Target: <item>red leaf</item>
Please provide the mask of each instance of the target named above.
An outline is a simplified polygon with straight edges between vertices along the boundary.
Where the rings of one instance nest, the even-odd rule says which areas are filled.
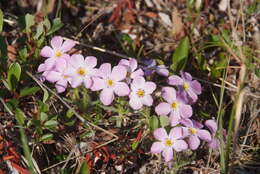
[[[15,163],[13,162],[11,162],[12,167],[13,167],[19,172],[21,173],[19,174],[30,174],[28,170],[27,170],[22,167],[21,167]]]

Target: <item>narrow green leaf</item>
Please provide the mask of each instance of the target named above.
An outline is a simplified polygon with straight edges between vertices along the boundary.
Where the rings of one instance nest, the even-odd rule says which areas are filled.
[[[47,120],[48,116],[46,113],[42,112],[40,114],[40,121],[43,122],[46,120]]]
[[[43,22],[44,26],[46,27],[47,31],[50,30],[51,26],[51,24],[48,18],[46,18]]]
[[[188,58],[189,50],[189,41],[188,37],[185,37],[180,43],[176,49],[172,57],[172,62],[171,69],[175,72],[177,72],[183,69],[184,69],[185,66]]]
[[[1,9],[0,10],[0,33],[1,33],[3,29],[3,25],[4,15]]]
[[[137,146],[138,148],[139,142],[140,141],[134,141],[131,146],[132,148],[132,150],[136,150]]]
[[[84,161],[81,166],[80,169],[80,170],[79,174],[90,174],[90,170],[88,165],[86,161]]]
[[[151,130],[154,130],[158,128],[159,124],[158,117],[156,116],[152,116],[149,121],[149,123]]]
[[[58,124],[59,123],[55,120],[49,120],[44,123],[44,127],[49,128],[51,129],[56,127]]]
[[[36,40],[42,35],[44,31],[44,27],[43,22],[38,25],[37,24],[36,33],[35,35],[34,38]]]
[[[51,28],[46,35],[48,36],[49,35],[55,32],[61,28],[61,26],[62,28],[64,24],[62,23],[60,18],[55,18],[53,21],[52,27]]]
[[[16,119],[19,125],[24,125],[25,115],[23,111],[18,108],[17,107],[15,113]]]
[[[45,141],[53,139],[53,134],[49,133],[50,134],[46,134],[41,137],[40,136],[40,141]]]
[[[27,87],[23,88],[20,92],[20,96],[22,97],[34,94],[40,90],[40,88],[38,87]]]
[[[49,95],[48,91],[44,88],[42,88],[44,92],[43,98],[43,102],[44,104],[47,100],[49,96]]]
[[[8,73],[7,82],[11,90],[15,90],[17,86],[20,79],[21,71],[21,66],[17,63],[12,63],[9,68]]]

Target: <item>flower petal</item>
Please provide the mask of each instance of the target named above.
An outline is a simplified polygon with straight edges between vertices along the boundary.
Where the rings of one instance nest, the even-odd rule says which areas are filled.
[[[84,86],[87,88],[91,88],[91,87],[93,83],[92,79],[89,77],[85,77],[83,81],[84,82]]]
[[[72,88],[76,88],[82,84],[83,80],[83,78],[75,76],[74,77],[73,75],[71,84]]]
[[[68,52],[69,51],[75,46],[76,42],[72,40],[68,39],[69,40],[65,40],[60,49],[61,49],[62,52]]]
[[[168,162],[173,159],[173,151],[171,147],[167,147],[163,150],[162,155],[164,158],[165,162]]]
[[[192,120],[188,119],[183,119],[181,120],[181,124],[182,124],[187,127],[193,127],[193,123]]]
[[[189,146],[192,150],[196,150],[199,146],[200,145],[200,141],[198,137],[194,135],[191,135],[189,138],[188,142]]]
[[[129,94],[130,92],[129,86],[125,83],[123,82],[117,82],[115,85],[114,92],[119,96],[125,96]]]
[[[145,79],[141,76],[137,76],[139,77],[134,78],[132,84],[131,85],[131,89],[134,91],[144,87],[145,83]]]
[[[112,79],[116,81],[120,81],[124,79],[126,77],[127,73],[127,71],[125,67],[121,65],[117,65],[119,66],[115,66],[112,70],[110,78],[111,76],[111,80]]]
[[[172,102],[176,100],[176,90],[174,88],[170,87],[163,87],[162,90],[162,96],[167,102],[171,104]]]
[[[131,69],[131,71],[135,71],[133,70],[137,69],[138,64],[136,59],[132,58],[130,59],[129,60],[129,65]]]
[[[170,116],[171,125],[174,126],[175,126],[180,123],[181,117],[180,118],[180,113],[179,109],[175,109],[171,111]]]
[[[164,102],[160,103],[157,107],[156,105],[155,112],[159,115],[168,115],[170,113],[171,109],[171,107],[169,103]]]
[[[61,36],[56,36],[52,38],[51,43],[52,49],[53,47],[56,51],[56,49],[60,49],[62,45],[63,39]]]
[[[179,111],[180,109],[180,114],[182,118],[188,118],[192,116],[192,107],[189,105],[184,104],[180,104]]]
[[[173,75],[168,78],[168,83],[171,85],[182,85],[184,81],[183,80],[183,79],[176,75]]]
[[[72,67],[77,69],[79,67],[83,67],[85,65],[84,58],[81,54],[74,54],[74,56],[73,54],[69,60],[68,61],[68,65],[69,63]]]
[[[45,64],[43,63],[41,64],[40,64],[37,71],[40,72],[46,71],[45,70]]]
[[[151,153],[161,153],[165,147],[164,143],[162,142],[154,142],[151,147]]]
[[[54,52],[52,48],[48,46],[46,46],[42,48],[40,54],[42,56],[48,58],[52,57]]]
[[[88,67],[93,68],[97,65],[97,58],[93,56],[87,56],[85,59],[85,63],[86,63]]]
[[[217,150],[219,148],[220,144],[219,140],[217,138],[213,138],[212,141],[210,141],[208,145],[209,145],[209,147],[215,150]]]
[[[193,89],[188,89],[190,90],[186,90],[186,91],[188,95],[192,100],[192,103],[195,103],[197,101],[198,97],[192,90]]]
[[[46,78],[48,81],[53,83],[60,80],[62,77],[60,72],[52,71],[50,71],[46,77]]]
[[[212,141],[211,140],[211,136],[210,133],[206,130],[198,129],[197,132],[197,134],[199,138],[208,142]]]
[[[105,78],[109,76],[110,76],[111,72],[111,64],[109,63],[104,63],[100,66],[99,71],[99,76]]]
[[[62,80],[64,79],[60,80],[55,84],[55,86],[56,88],[58,93],[61,93],[65,91],[67,87],[67,82],[68,84],[67,80]]]
[[[47,59],[46,59],[44,63],[45,65],[45,71],[49,71],[53,69],[54,68],[56,63],[56,59],[54,58],[49,58]]]
[[[153,102],[153,99],[151,95],[145,95],[145,96],[141,98],[141,102],[145,105],[147,106],[151,106]]]
[[[153,134],[155,138],[156,139],[162,141],[164,141],[167,137],[168,139],[168,135],[165,129],[163,128],[160,128],[156,129],[153,133]]]
[[[156,69],[156,73],[162,76],[168,77],[167,76],[169,75],[169,71],[168,70],[165,66],[166,65],[159,65]]]
[[[185,72],[180,72],[182,78],[188,81],[191,81],[192,79],[192,77],[189,73]]]
[[[67,67],[67,63],[65,59],[57,59],[55,65],[56,63],[55,70],[62,73]]]
[[[146,82],[145,81],[144,88],[146,94],[151,94],[156,88],[156,84],[153,82],[148,82],[150,81]]]
[[[130,77],[133,79],[139,76],[143,76],[144,74],[143,70],[141,69],[139,69],[131,73]]]
[[[93,77],[92,80],[93,80],[93,84],[91,88],[92,91],[97,91],[102,89],[106,87],[105,81],[102,79],[97,77]]]
[[[187,149],[188,148],[188,144],[183,140],[175,140],[173,144],[173,147],[175,151],[179,152]]]
[[[212,133],[215,133],[216,132],[218,128],[217,124],[215,120],[207,120],[206,122],[205,120],[205,125],[209,128]]]
[[[201,89],[202,91],[201,85],[197,80],[193,80],[190,84],[190,85],[192,89],[197,95],[201,94]]]
[[[169,137],[173,140],[179,139],[184,136],[183,135],[182,128],[180,127],[175,127],[173,128],[172,128],[169,134]]]
[[[136,110],[141,109],[143,105],[141,101],[138,97],[136,97],[132,96],[134,97],[130,97],[130,99],[129,103],[132,108],[132,109]]]
[[[101,91],[100,96],[100,98],[101,102],[105,105],[110,105],[114,99],[114,92],[112,88],[105,88]]]

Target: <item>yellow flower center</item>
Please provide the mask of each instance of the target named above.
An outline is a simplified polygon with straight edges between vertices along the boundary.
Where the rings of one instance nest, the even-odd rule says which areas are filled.
[[[69,76],[65,75],[62,77],[65,79],[69,78]]]
[[[165,145],[171,147],[173,145],[173,141],[171,139],[167,138],[165,141]]]
[[[79,75],[84,76],[85,76],[87,72],[86,71],[84,68],[79,68],[77,72]]]
[[[140,88],[137,92],[137,94],[139,97],[143,97],[145,95],[145,91],[141,89]]]
[[[194,128],[189,128],[189,132],[193,135],[195,135],[197,132],[198,131]]]
[[[62,56],[62,52],[58,51],[55,53],[55,55],[58,59],[60,56]]]
[[[173,102],[171,105],[171,106],[173,109],[177,109],[179,104],[177,103],[179,102]]]
[[[108,81],[107,79],[107,84],[108,86],[112,86],[114,84],[113,80],[109,79]]]
[[[183,86],[184,90],[188,90],[190,87],[188,83],[184,82]]]

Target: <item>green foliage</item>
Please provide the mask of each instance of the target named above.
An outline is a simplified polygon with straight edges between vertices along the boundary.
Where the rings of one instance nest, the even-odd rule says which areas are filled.
[[[0,10],[0,33],[1,33],[3,29],[4,15],[1,9]]]
[[[15,113],[16,119],[19,125],[24,125],[25,119],[25,115],[23,111],[18,108],[17,108]]]
[[[46,36],[50,35],[57,31],[65,25],[62,23],[60,18],[55,18],[53,21],[52,26],[48,32],[47,32]]]
[[[38,87],[26,87],[20,90],[20,97],[23,97],[34,94],[40,90],[40,88]]]
[[[172,64],[170,68],[175,72],[179,72],[179,71],[184,69],[187,61],[188,60],[189,48],[190,46],[188,37],[185,37],[180,43],[176,49],[172,57]]]
[[[159,126],[159,121],[157,116],[153,115],[153,117],[152,115],[149,121],[149,126],[152,131],[158,128]]]
[[[14,63],[9,66],[7,81],[8,89],[14,91],[17,87],[20,79],[21,73],[21,65],[20,67],[19,63]]]
[[[86,161],[84,161],[81,166],[80,169],[80,170],[79,174],[90,174],[90,170],[88,165]]]

